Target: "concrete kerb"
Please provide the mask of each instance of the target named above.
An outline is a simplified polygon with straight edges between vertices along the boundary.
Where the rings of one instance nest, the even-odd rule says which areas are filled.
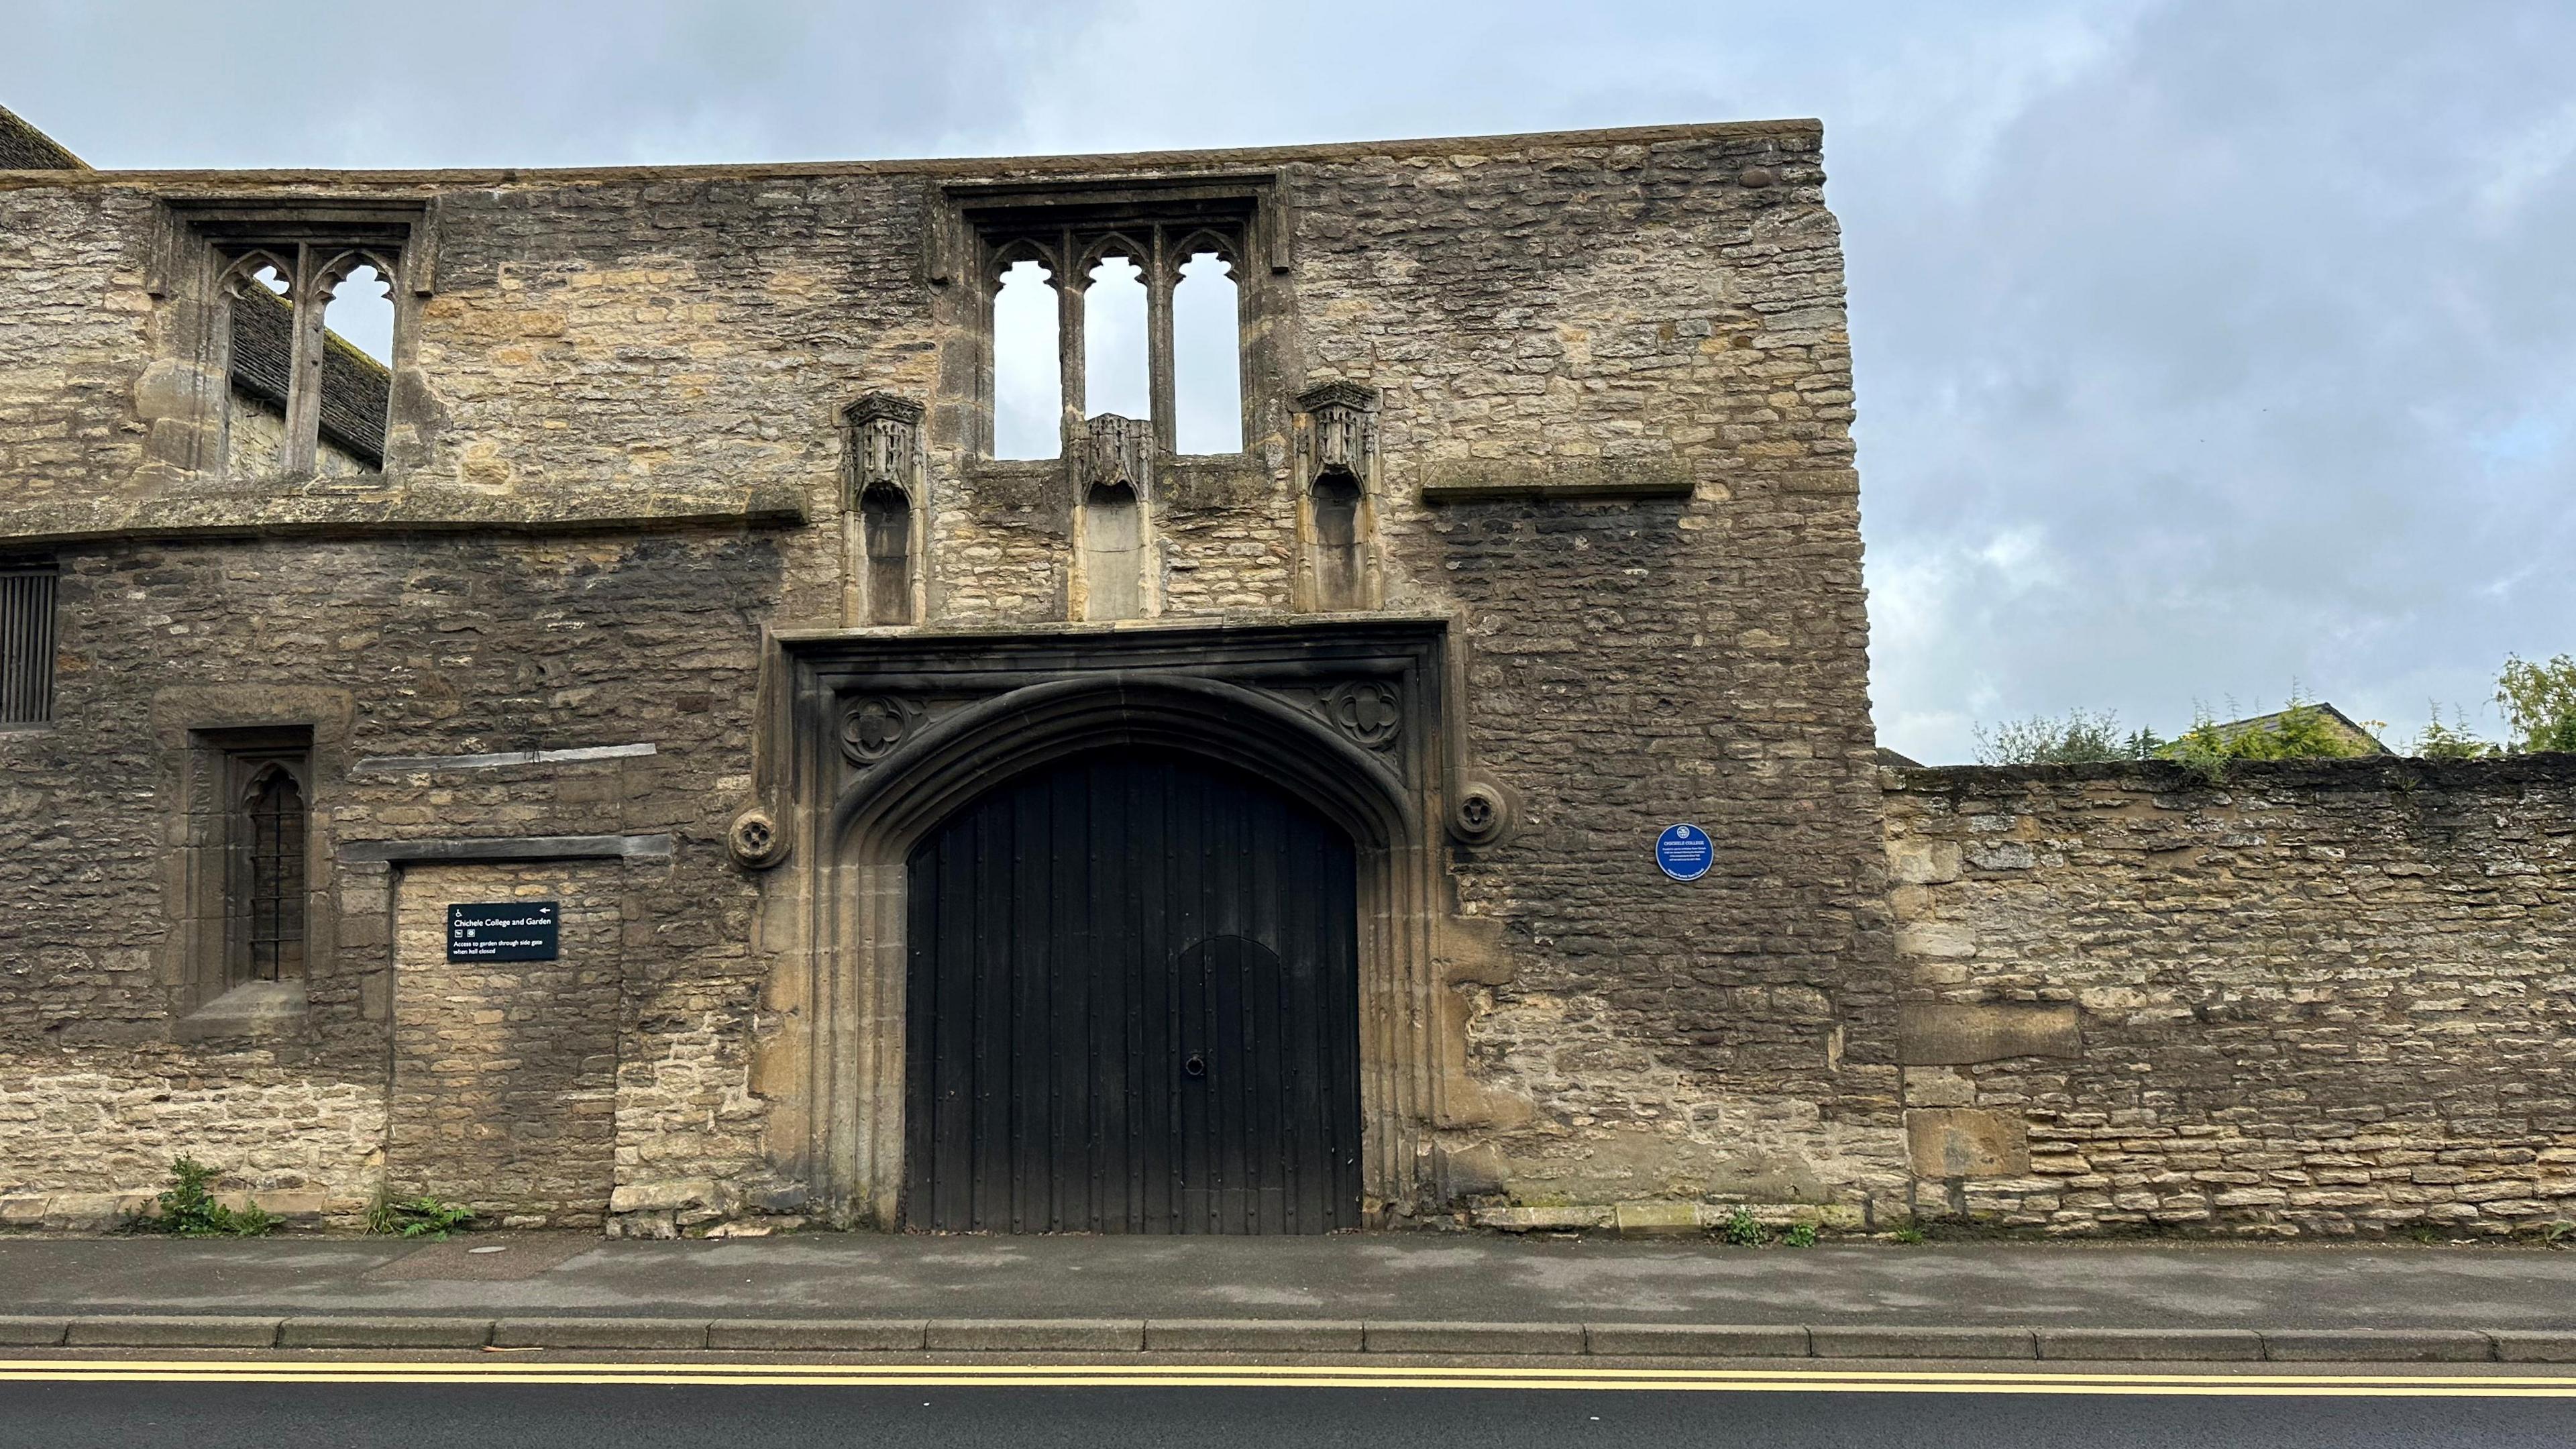
[[[2576,1363],[2576,1331],[2486,1331],[2466,1329],[2155,1329],[1848,1325],[1748,1325],[1221,1319],[727,1319],[619,1317],[478,1318],[425,1316],[34,1315],[0,1315],[0,1347],[34,1348],[541,1349],[797,1352],[1380,1354],[1725,1359],[2055,1360],[2105,1362]]]

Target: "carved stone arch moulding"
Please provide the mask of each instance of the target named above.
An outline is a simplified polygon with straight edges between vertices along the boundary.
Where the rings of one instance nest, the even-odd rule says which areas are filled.
[[[781,797],[760,807],[799,836],[771,888],[804,905],[794,960],[775,961],[771,985],[783,1030],[760,1047],[776,1169],[806,1183],[818,1208],[839,1221],[891,1227],[903,1222],[908,855],[913,846],[968,802],[1022,773],[1095,749],[1129,746],[1197,756],[1255,775],[1308,802],[1352,837],[1359,865],[1363,1194],[1373,1211],[1426,1201],[1435,1190],[1431,1134],[1482,1097],[1466,1073],[1465,1014],[1446,1007],[1434,943],[1444,917],[1457,762],[1447,619],[1382,617],[1293,624],[1054,630],[964,635],[814,633],[777,636],[774,737],[789,754]]]

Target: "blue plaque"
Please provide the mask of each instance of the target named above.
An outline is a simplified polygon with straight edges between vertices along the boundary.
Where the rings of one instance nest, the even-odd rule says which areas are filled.
[[[559,902],[534,902],[451,904],[448,910],[448,961],[549,961],[559,959]]]
[[[1677,881],[1696,881],[1708,873],[1713,863],[1713,849],[1710,837],[1696,825],[1684,823],[1670,826],[1658,837],[1655,850],[1657,864],[1668,877]]]

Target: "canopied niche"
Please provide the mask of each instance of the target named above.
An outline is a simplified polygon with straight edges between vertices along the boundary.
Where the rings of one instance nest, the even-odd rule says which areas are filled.
[[[927,514],[920,428],[923,406],[890,394],[872,392],[851,403],[843,412],[848,463],[843,512],[844,552],[843,625],[908,625],[923,617],[924,585],[922,563],[927,554]]]
[[[1376,607],[1382,598],[1375,543],[1377,484],[1377,390],[1349,382],[1331,382],[1299,395],[1294,422],[1296,476],[1301,486],[1298,511],[1299,558],[1294,599],[1299,610],[1322,612],[1362,610]]]

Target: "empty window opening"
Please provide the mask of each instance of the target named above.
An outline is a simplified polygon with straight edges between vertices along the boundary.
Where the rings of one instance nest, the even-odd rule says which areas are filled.
[[[366,470],[380,469],[391,387],[390,364],[395,317],[391,281],[371,265],[361,265],[334,285],[324,311],[325,331],[320,432],[326,458],[335,453]],[[340,471],[326,465],[324,472]]]
[[[52,565],[0,563],[0,727],[45,724],[52,719],[56,645],[56,572]]]
[[[274,472],[280,467],[293,337],[293,307],[287,296],[290,284],[277,265],[261,265],[237,291],[231,310],[231,407],[228,430],[228,467],[238,477]]]
[[[1152,416],[1147,321],[1148,299],[1141,269],[1128,256],[1105,256],[1092,268],[1084,297],[1085,415],[1094,417],[1107,413],[1141,420]]]
[[[242,761],[249,771],[248,783],[239,795],[233,821],[232,946],[226,988],[253,982],[295,980],[305,974],[307,805],[301,783],[285,761]]]
[[[1045,265],[1033,260],[1022,260],[1005,269],[993,306],[994,443],[992,457],[1007,459],[1048,459],[1060,456],[1063,426],[1058,298]]]
[[[283,473],[344,476],[381,469],[391,394],[390,362],[396,313],[388,264],[361,250],[337,253],[305,244],[286,253],[255,249],[237,256],[229,273],[231,410],[227,422],[227,470],[237,476]]]
[[[1176,449],[1183,454],[1233,454],[1242,450],[1241,333],[1238,290],[1231,265],[1217,252],[1198,252],[1182,265],[1173,298],[1173,331]]]
[[[911,540],[911,507],[902,490],[882,484],[868,488],[860,500],[866,561],[869,621],[876,624],[906,624],[912,621]]]
[[[1095,485],[1086,496],[1083,522],[1085,618],[1098,620],[1142,617],[1143,611],[1141,511],[1134,488],[1123,482]]]
[[[1328,611],[1365,608],[1360,514],[1362,497],[1358,484],[1350,474],[1336,470],[1319,476],[1313,490],[1312,503],[1316,545],[1315,574],[1318,607]]]

